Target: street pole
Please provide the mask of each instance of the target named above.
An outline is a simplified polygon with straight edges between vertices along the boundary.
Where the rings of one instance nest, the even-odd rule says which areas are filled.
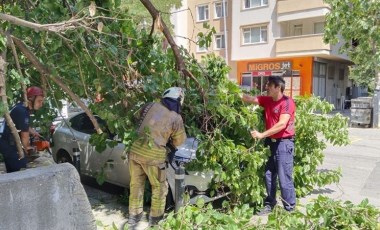
[[[374,92],[373,101],[372,126],[374,128],[380,128],[379,120],[380,112],[379,114],[380,106],[380,71],[376,71],[376,84]]]
[[[180,163],[180,164],[177,169],[176,167],[175,174],[175,213],[177,213],[179,209],[183,206],[183,198],[185,187],[184,181],[185,175],[185,169],[183,163]]]
[[[74,165],[80,175],[80,149],[78,148],[73,148],[73,161]]]

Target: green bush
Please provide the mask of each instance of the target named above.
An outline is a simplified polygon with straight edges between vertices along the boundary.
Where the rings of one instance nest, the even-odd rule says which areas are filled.
[[[321,196],[305,206],[297,206],[296,210],[290,213],[286,211],[281,207],[277,206],[269,216],[266,222],[262,219],[256,218],[252,218],[253,210],[248,205],[244,205],[228,209],[229,204],[225,202],[224,209],[218,211],[213,209],[211,205],[204,206],[202,202],[198,202],[195,206],[189,205],[179,210],[177,214],[173,212],[168,215],[164,222],[163,221],[157,229],[175,229],[180,230],[203,229],[266,229],[329,229],[380,229],[380,225],[379,221],[380,215],[380,210],[369,204],[367,199],[362,201],[359,205],[355,205],[349,201],[343,202],[334,200],[324,196]]]

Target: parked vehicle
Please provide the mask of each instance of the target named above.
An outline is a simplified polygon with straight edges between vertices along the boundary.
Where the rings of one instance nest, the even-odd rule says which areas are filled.
[[[94,147],[89,142],[91,134],[95,133],[94,127],[88,116],[83,112],[79,112],[71,115],[68,119],[63,119],[60,123],[56,124],[52,137],[52,153],[54,160],[58,163],[68,162],[73,164],[73,149],[79,147],[80,151],[80,173],[85,175],[95,177],[102,169],[106,175],[106,181],[110,183],[125,187],[129,187],[130,177],[128,167],[128,158],[126,157],[125,146],[120,141],[115,147],[111,148],[107,146],[106,150],[101,153],[97,152]],[[203,198],[207,203],[227,195],[223,192],[212,192],[213,196],[210,195],[209,183],[214,175],[212,171],[198,172],[200,171],[186,171],[185,180],[185,191],[190,195],[190,203],[195,203],[198,198]],[[174,201],[175,193],[175,169],[181,163],[186,163],[196,158],[196,150],[199,142],[194,138],[188,138],[183,145],[179,147],[171,161],[172,162],[168,162],[167,178],[169,187],[168,201]],[[101,127],[106,127],[105,121],[95,115],[95,117]],[[112,139],[116,136],[109,133],[109,138]]]

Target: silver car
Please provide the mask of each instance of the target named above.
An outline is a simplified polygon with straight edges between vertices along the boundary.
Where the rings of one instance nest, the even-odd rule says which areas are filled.
[[[107,147],[102,153],[97,152],[94,147],[89,142],[90,137],[95,131],[94,127],[88,116],[83,112],[73,114],[67,119],[62,120],[59,124],[56,125],[52,137],[52,152],[54,160],[58,163],[62,163],[66,162],[73,163],[73,149],[79,147],[80,151],[80,173],[89,176],[94,177],[102,171],[106,176],[104,181],[124,187],[129,187],[130,178],[127,159],[124,144],[119,142],[114,148]],[[195,203],[198,198],[203,198],[206,203],[220,198],[226,195],[225,191],[212,192],[213,196],[210,195],[209,183],[214,175],[212,171],[199,172],[197,171],[186,171],[185,180],[185,191],[190,195],[190,203]],[[167,165],[167,180],[170,187],[167,200],[170,203],[174,201],[175,193],[175,169],[182,163],[186,163],[196,158],[196,150],[199,142],[193,138],[188,138],[184,144],[178,148],[175,154]],[[98,122],[101,126],[105,127],[105,121],[95,115]],[[112,139],[116,137],[110,134],[108,138]]]

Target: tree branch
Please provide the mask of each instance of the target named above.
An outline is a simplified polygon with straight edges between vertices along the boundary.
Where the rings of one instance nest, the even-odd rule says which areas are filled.
[[[55,77],[51,76],[50,70],[47,68],[41,63],[39,61],[35,55],[30,51],[22,41],[17,38],[13,36],[12,37],[13,41],[20,50],[33,65],[40,73],[42,76],[51,80],[63,89],[83,110],[89,117],[93,124],[98,134],[99,134],[103,133],[97,121],[92,113],[88,108],[80,99],[77,95],[73,93],[69,87],[64,84],[62,80],[58,77]]]
[[[17,54],[15,46],[11,37],[8,33],[7,35],[7,39],[9,43],[8,43],[11,47],[13,56],[14,56],[15,61],[18,71],[21,77],[23,74],[21,70],[21,68]],[[26,89],[27,89],[25,84],[22,80],[21,83],[21,84],[23,92],[23,97],[24,105],[27,106],[28,102],[27,98]]]
[[[185,63],[182,57],[178,46],[175,42],[168,28],[165,23],[161,18],[159,12],[149,0],[140,0],[140,1],[149,12],[151,15],[153,19],[153,23],[157,22],[155,21],[160,19],[160,23],[162,27],[162,31],[164,35],[171,47],[175,56],[176,62],[176,66],[177,70],[194,81],[198,87],[198,89],[200,92],[202,96],[204,102],[206,105],[207,100],[203,89],[200,84],[190,71],[189,72],[186,68]]]
[[[77,19],[71,19],[67,21],[59,23],[51,24],[40,24],[27,21],[13,16],[1,13],[0,14],[0,20],[8,21],[12,24],[29,28],[39,31],[46,31],[55,32],[55,33],[67,30],[77,28],[73,24],[83,20],[83,18]]]

